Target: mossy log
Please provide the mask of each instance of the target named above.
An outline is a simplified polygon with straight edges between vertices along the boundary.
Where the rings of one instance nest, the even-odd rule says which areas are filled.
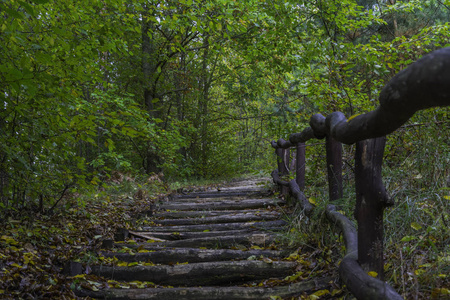
[[[274,221],[246,222],[240,223],[231,223],[209,224],[196,225],[174,226],[146,226],[142,227],[142,231],[165,232],[185,232],[189,231],[194,232],[209,230],[207,231],[216,231],[237,230],[250,229],[273,230],[278,230],[282,227],[287,226],[287,222],[283,220],[276,220]]]
[[[176,247],[201,247],[224,248],[230,248],[237,245],[252,246],[250,245],[266,246],[270,245],[274,241],[274,237],[272,235],[265,233],[250,233],[252,234],[247,234],[224,236],[217,236],[187,239],[183,240],[165,241],[158,241],[150,243],[138,243],[134,244],[120,243],[115,244],[116,247],[140,248],[143,249],[152,249],[155,247],[165,247],[169,248]]]
[[[238,209],[242,210],[247,209],[253,209],[262,208],[284,204],[284,202],[276,199],[251,199],[247,200],[224,200],[216,202],[194,202],[190,203],[186,202],[173,202],[165,203],[159,206],[159,209],[166,210],[229,210]]]
[[[153,237],[160,239],[171,241],[172,240],[179,240],[195,238],[215,237],[220,236],[240,235],[244,234],[259,233],[265,233],[255,228],[248,228],[246,229],[229,230],[221,231],[208,231],[210,230],[205,231],[197,232],[199,231],[191,232],[175,232],[177,231],[169,232],[165,232],[143,231],[130,231],[131,236],[135,236],[147,239],[153,239]]]
[[[121,281],[133,280],[142,281],[149,281],[154,283],[163,285],[168,284],[178,286],[194,286],[213,285],[243,283],[250,281],[276,277],[283,277],[291,274],[296,265],[296,262],[272,261],[269,263],[262,261],[236,261],[214,262],[180,264],[171,266],[167,265],[145,266],[120,267],[114,266],[92,266],[92,274]]]
[[[260,300],[271,299],[271,296],[278,296],[282,298],[286,298],[297,297],[306,292],[317,290],[323,290],[332,286],[333,278],[322,278],[319,279],[304,281],[283,286],[278,286],[270,288],[262,287],[238,287],[234,286],[228,287],[197,287],[175,288],[157,288],[135,289],[110,289],[98,291],[82,290],[75,290],[76,294],[81,297],[88,297],[114,300],[125,299],[138,299],[142,300],[163,299],[192,300],[204,299],[213,300]]]
[[[169,225],[186,225],[203,224],[222,223],[243,222],[247,222],[269,220],[276,220],[280,218],[280,214],[275,212],[271,212],[249,213],[245,212],[237,213],[235,212],[234,214],[208,217],[209,216],[198,218],[168,219],[159,219],[152,221],[156,224]],[[203,213],[207,216],[207,211]]]
[[[279,259],[290,254],[286,251],[270,250],[259,250],[251,249],[246,251],[227,249],[209,249],[187,248],[178,248],[176,249],[162,249],[157,251],[131,254],[127,253],[103,252],[102,255],[106,257],[116,257],[119,261],[132,262],[138,261],[147,262],[152,262],[156,264],[169,264],[191,262],[189,263],[235,260],[246,260],[250,258],[257,258],[264,257],[274,259]]]
[[[193,211],[179,211],[168,210],[164,211],[157,211],[155,217],[158,219],[166,218],[164,219],[198,218],[209,217],[216,216],[229,215],[241,213],[241,211],[231,210],[223,210]],[[265,211],[264,210],[258,209],[246,209],[244,213],[255,214],[259,214]]]

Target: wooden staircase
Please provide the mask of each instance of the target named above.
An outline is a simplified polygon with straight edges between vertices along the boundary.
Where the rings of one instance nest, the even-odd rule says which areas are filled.
[[[198,192],[175,196],[170,200],[157,204],[154,214],[147,220],[148,225],[126,233],[134,242],[115,242],[110,250],[103,251],[102,255],[114,262],[107,264],[90,266],[91,273],[104,278],[107,282],[106,287],[91,289],[76,288],[77,296],[104,299],[270,299],[290,298],[315,289],[325,289],[333,279],[326,278],[296,282],[295,277],[298,262],[289,258],[290,251],[279,250],[277,234],[286,230],[287,223],[283,219],[282,207],[286,202],[270,196],[268,192],[254,181],[242,181],[216,191]]]

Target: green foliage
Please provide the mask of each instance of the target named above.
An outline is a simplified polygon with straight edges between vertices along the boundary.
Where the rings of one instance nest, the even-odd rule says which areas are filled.
[[[439,1],[365,1],[335,0],[289,2],[237,1],[139,1],[131,3],[120,1],[0,1],[0,101],[4,102],[0,110],[0,151],[1,203],[5,208],[37,207],[42,210],[53,206],[69,189],[94,189],[114,171],[142,173],[162,172],[169,178],[180,180],[187,177],[214,177],[234,174],[257,168],[266,168],[273,157],[268,141],[303,129],[313,113],[341,110],[350,115],[374,109],[380,89],[394,74],[429,51],[448,45],[449,29],[447,4]]]

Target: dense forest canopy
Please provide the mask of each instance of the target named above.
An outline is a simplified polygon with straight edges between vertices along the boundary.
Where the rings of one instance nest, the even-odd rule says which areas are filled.
[[[271,152],[268,141],[305,128],[312,113],[327,113],[339,110],[350,116],[376,108],[379,91],[394,74],[430,51],[450,45],[450,0],[410,1],[383,0],[373,1],[332,0],[298,1],[223,0],[97,1],[2,0],[0,4],[0,130],[0,207],[14,210],[26,207],[51,208],[67,191],[96,188],[114,172],[129,172],[141,174],[163,173],[166,178],[215,177],[264,167]],[[448,121],[448,109],[433,110],[432,122]]]

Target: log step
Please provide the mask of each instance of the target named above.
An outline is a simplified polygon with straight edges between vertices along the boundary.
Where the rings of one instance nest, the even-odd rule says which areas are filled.
[[[269,231],[273,230],[275,231],[287,225],[287,222],[283,220],[275,220],[273,221],[249,222],[226,223],[212,224],[193,225],[177,226],[143,226],[141,231],[166,232],[184,232],[188,231],[192,232],[205,231],[217,231],[232,230],[255,229],[267,230]]]
[[[122,299],[137,299],[144,300],[165,299],[188,300],[208,299],[209,300],[254,300],[271,299],[271,297],[279,296],[284,299],[288,298],[295,297],[309,291],[331,289],[334,278],[320,278],[322,279],[311,280],[295,283],[283,286],[278,286],[270,288],[260,287],[241,287],[237,286],[223,287],[194,287],[172,288],[155,288],[133,289],[108,289],[99,291],[79,290],[76,292],[79,297],[88,297],[115,300]]]
[[[237,210],[214,210],[192,211],[187,211],[165,210],[167,211],[160,210],[162,211],[157,211],[155,216],[157,219],[164,218],[176,219],[179,218],[200,218],[217,216],[239,214],[244,212]],[[268,212],[264,209],[249,209],[244,211],[247,214],[253,214],[257,215],[266,214],[275,214],[280,216],[280,213],[276,211],[270,211]]]
[[[108,243],[112,250],[100,252],[111,265],[98,265],[87,268],[92,274],[105,278],[103,289],[79,289],[75,290],[78,296],[107,299],[211,299],[262,299],[298,297],[307,291],[329,288],[332,280],[327,278],[312,281],[296,282],[286,282],[283,278],[295,274],[299,267],[298,262],[283,260],[290,255],[290,251],[276,250],[278,232],[286,230],[287,222],[282,219],[283,214],[278,211],[278,207],[286,203],[280,199],[267,198],[268,194],[247,181],[244,187],[234,186],[222,191],[210,191],[172,197],[169,201],[155,204],[156,209],[150,219],[144,220],[152,225],[129,231],[125,229],[123,236],[116,235],[118,240],[128,237],[136,241]],[[260,287],[261,282],[268,282],[268,286],[274,282],[280,286],[272,287]],[[137,285],[147,287],[142,289],[132,288]]]
[[[103,252],[103,256],[108,257],[116,257],[119,261],[130,262],[152,262],[156,264],[169,264],[191,262],[189,263],[235,260],[241,260],[254,259],[264,257],[272,259],[278,259],[290,254],[286,251],[268,250],[253,250],[253,249],[246,251],[226,249],[220,249],[216,250],[212,249],[184,248],[178,248],[176,249],[162,249],[157,251],[131,254],[125,253]]]
[[[206,217],[196,218],[185,218],[154,220],[153,222],[157,224],[168,225],[186,225],[205,224],[224,223],[247,222],[267,220],[274,220],[279,219],[280,215],[279,213],[270,213],[261,213],[257,214],[247,213],[235,213],[235,214]]]
[[[275,199],[250,199],[248,200],[225,200],[217,201],[195,202],[168,202],[160,205],[157,207],[161,210],[191,210],[236,210],[253,209],[269,207],[275,207],[278,205],[283,205],[285,202]]]
[[[266,195],[269,193],[267,191],[256,189],[249,190],[247,189],[236,189],[232,191],[222,191],[224,192],[218,191],[197,192],[181,195],[177,195],[173,197],[176,199],[182,199],[203,198],[207,198],[234,197],[238,197],[261,196]]]
[[[245,261],[204,262],[173,265],[139,266],[126,267],[108,266],[92,266],[92,274],[121,281],[148,281],[161,285],[184,286],[198,286],[227,284],[241,284],[250,281],[258,280],[266,278],[283,277],[292,273],[297,264],[295,262],[279,261],[269,261],[271,262],[245,260]]]
[[[143,231],[132,231],[129,233],[133,236],[144,238],[150,240],[160,239],[169,241],[178,240],[197,238],[213,237],[222,236],[238,235],[255,233],[255,234],[259,233],[261,234],[266,232],[258,230],[259,229],[250,228],[248,229],[236,230],[216,231],[212,231],[190,232],[189,231],[183,232],[165,232]]]
[[[135,243],[131,244],[123,243],[115,243],[115,247],[125,247],[134,249],[138,248],[143,249],[152,250],[156,247],[164,247],[168,248],[183,247],[200,247],[223,248],[230,248],[238,245],[247,246],[257,245],[262,247],[270,245],[275,239],[271,234],[265,233],[250,233],[252,234],[247,234],[224,236],[217,236],[194,238],[181,240],[163,241],[152,241],[149,243]]]

